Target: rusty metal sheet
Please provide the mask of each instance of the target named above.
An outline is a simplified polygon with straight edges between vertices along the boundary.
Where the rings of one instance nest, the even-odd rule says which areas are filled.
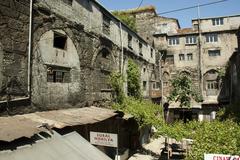
[[[82,136],[75,132],[70,133],[66,135],[62,136],[55,132],[52,138],[47,139],[39,141],[31,145],[30,145],[19,147],[16,149],[17,150],[0,152],[0,159],[3,160],[37,160],[92,160],[111,160],[110,158],[82,137]]]
[[[39,128],[37,127],[41,125],[41,123],[35,122],[22,116],[15,116],[11,117],[0,117],[0,140],[7,141],[12,141],[18,138],[23,137],[27,137],[29,138],[35,134],[41,132],[41,131],[45,131],[44,128]]]
[[[102,121],[118,114],[113,110],[95,107],[87,107],[85,108],[80,108],[61,110],[50,111],[33,113],[9,117],[0,117],[0,140],[9,142],[22,137],[30,137],[37,133],[43,131],[47,130],[39,126],[46,123],[52,128],[58,128],[60,129],[69,126],[74,126],[78,125],[91,124]]]

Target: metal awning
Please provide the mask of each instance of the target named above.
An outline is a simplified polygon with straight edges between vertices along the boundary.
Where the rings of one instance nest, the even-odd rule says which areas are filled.
[[[93,107],[77,108],[73,109],[59,110],[42,112],[38,112],[29,114],[19,115],[8,117],[0,117],[0,140],[9,142],[22,137],[26,137],[30,138],[35,134],[43,131],[47,131],[46,129],[40,126],[43,124],[48,124],[52,128],[56,128],[60,129],[69,126],[75,126],[80,125],[91,124],[102,121],[106,119],[110,118],[118,114],[113,110],[95,107],[91,106]]]
[[[109,157],[92,145],[86,140],[77,133],[75,132],[70,133],[62,136],[55,132],[54,131],[54,136],[48,139],[46,139],[38,141],[32,145],[28,145],[20,147],[16,149],[17,150],[0,152],[0,159],[3,160],[58,160],[112,160]]]

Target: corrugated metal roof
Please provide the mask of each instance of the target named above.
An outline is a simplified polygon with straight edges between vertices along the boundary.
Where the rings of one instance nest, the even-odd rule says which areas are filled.
[[[92,145],[86,140],[77,133],[73,132],[63,136],[61,136],[55,132],[53,137],[49,139],[38,141],[35,144],[21,147],[22,148],[17,148],[17,150],[5,152],[0,152],[0,159],[3,160],[58,160],[111,160],[109,157]]]
[[[72,126],[88,124],[92,124],[107,119],[116,115],[118,114],[113,110],[95,107],[85,107],[87,108],[69,109],[65,110],[61,110],[42,112],[38,112],[29,114],[13,116],[9,117],[0,117],[0,140],[9,142],[22,137],[27,137],[29,138],[35,134],[41,132],[41,131],[45,131],[47,130],[41,127],[38,127],[45,123],[46,123],[52,128],[59,128],[59,129],[63,128],[67,126]]]

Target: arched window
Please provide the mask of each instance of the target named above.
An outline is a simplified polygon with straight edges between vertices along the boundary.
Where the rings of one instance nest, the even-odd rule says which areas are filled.
[[[113,65],[112,57],[111,53],[105,48],[103,48],[98,54],[95,61],[94,66],[94,77],[98,77],[95,80],[95,87],[94,85],[95,90],[100,91],[105,91],[111,89],[111,88],[109,84],[109,77],[113,69],[114,63]]]
[[[218,72],[215,70],[211,70],[207,72],[206,72],[204,76],[204,80],[206,93],[207,96],[214,96],[218,94],[219,88]]]

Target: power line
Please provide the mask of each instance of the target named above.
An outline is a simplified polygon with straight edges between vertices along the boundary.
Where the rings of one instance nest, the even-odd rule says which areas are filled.
[[[141,0],[140,4],[139,4],[137,9],[139,9],[141,6],[143,2],[143,0]]]
[[[206,6],[215,4],[220,3],[227,1],[229,0],[219,0],[221,1],[217,1],[209,3],[208,3],[197,5],[192,6],[178,9],[173,10],[159,13],[156,13],[159,15],[171,13],[185,10],[196,8]]]

